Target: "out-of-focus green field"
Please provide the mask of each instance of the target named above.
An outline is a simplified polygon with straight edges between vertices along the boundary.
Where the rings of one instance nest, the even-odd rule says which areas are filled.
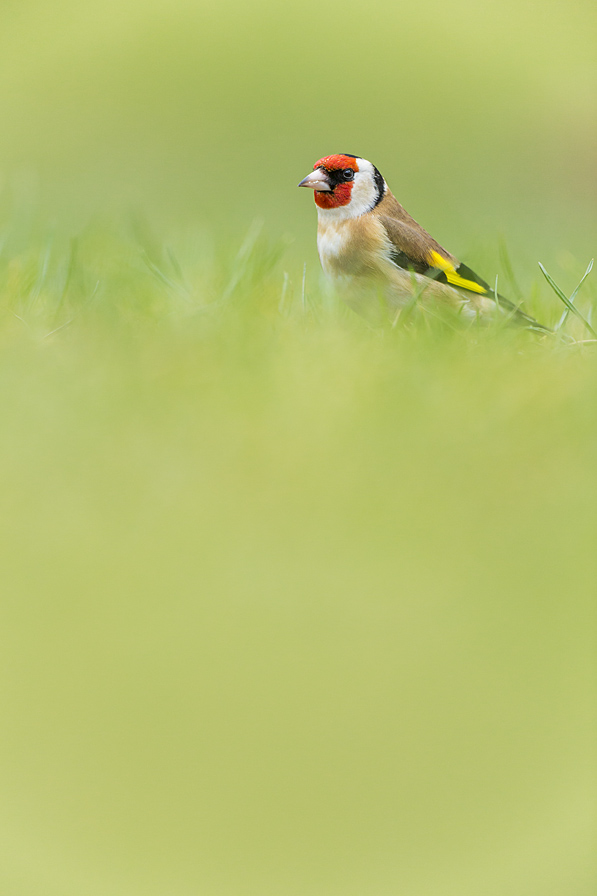
[[[595,7],[589,2],[472,4],[308,4],[284,9],[224,3],[216,11],[187,0],[27,3],[5,3],[0,18],[0,161],[5,183],[0,212],[1,595],[0,896],[593,896],[595,889],[595,627],[597,492],[597,354],[579,320],[567,322],[562,336],[543,337],[506,327],[455,327],[416,312],[393,328],[372,329],[324,289],[317,271],[313,200],[295,185],[320,155],[337,150],[361,153],[377,163],[404,204],[448,246],[544,322],[555,326],[563,309],[537,270],[540,259],[569,295],[595,250]],[[594,271],[576,299],[585,316],[597,303]]]

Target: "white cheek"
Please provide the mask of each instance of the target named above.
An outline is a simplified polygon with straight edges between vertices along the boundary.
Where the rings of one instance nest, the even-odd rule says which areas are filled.
[[[371,210],[374,205],[377,195],[373,180],[366,171],[361,171],[356,174],[352,190],[350,206],[353,215],[361,215]]]

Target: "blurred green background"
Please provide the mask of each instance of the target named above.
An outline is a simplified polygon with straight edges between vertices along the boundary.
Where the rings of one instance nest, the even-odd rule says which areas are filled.
[[[417,4],[359,3],[244,4],[228,0],[215,6],[195,0],[92,0],[3,3],[0,49],[0,163],[5,172],[20,171],[48,201],[53,212],[129,203],[178,222],[203,220],[238,234],[257,214],[299,242],[302,250],[313,242],[314,211],[306,196],[295,191],[296,183],[322,154],[345,150],[369,158],[380,168],[405,206],[456,252],[472,251],[477,241],[494,242],[498,233],[523,252],[539,252],[547,264],[556,251],[591,257],[595,232],[597,113],[595,94],[596,15],[593,0],[506,0],[484,3],[425,1]]]
[[[553,324],[562,309],[536,273],[541,259],[569,292],[583,273],[595,247],[597,10],[590,0],[310,4],[113,0],[4,1],[0,15],[0,280],[1,708],[0,896],[403,896],[592,896],[595,892],[595,626],[597,490],[597,373],[594,348],[503,331],[420,328],[373,331],[320,291],[313,200],[295,186],[322,154],[346,150],[372,159],[411,214],[488,278],[506,277],[498,241],[504,238],[527,306]],[[589,278],[579,301],[587,314],[597,292]]]

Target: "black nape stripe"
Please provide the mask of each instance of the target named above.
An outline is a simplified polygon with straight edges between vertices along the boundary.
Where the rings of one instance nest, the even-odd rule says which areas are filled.
[[[374,209],[382,199],[384,195],[384,179],[379,170],[373,165],[374,171],[374,180],[377,192],[377,197],[373,207]]]

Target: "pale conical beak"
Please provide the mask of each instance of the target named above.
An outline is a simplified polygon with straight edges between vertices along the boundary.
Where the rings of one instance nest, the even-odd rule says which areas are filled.
[[[319,192],[328,192],[332,191],[332,188],[325,170],[321,168],[318,168],[302,180],[298,185],[300,187],[307,187]]]

